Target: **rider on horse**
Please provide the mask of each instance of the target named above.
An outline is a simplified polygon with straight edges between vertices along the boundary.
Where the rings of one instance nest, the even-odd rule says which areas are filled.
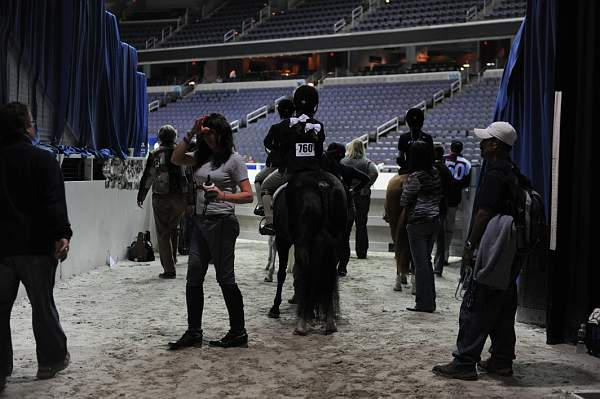
[[[287,126],[285,134],[279,134],[279,142],[274,144],[274,148],[278,148],[282,158],[278,171],[274,172],[262,183],[262,194],[265,217],[265,224],[259,227],[260,234],[274,235],[273,218],[273,195],[278,188],[289,180],[296,173],[306,171],[315,171],[320,169],[320,162],[323,152],[323,145],[325,138],[325,131],[322,123],[314,118],[319,102],[318,92],[313,86],[303,85],[295,90],[293,100],[297,116],[281,121]]]

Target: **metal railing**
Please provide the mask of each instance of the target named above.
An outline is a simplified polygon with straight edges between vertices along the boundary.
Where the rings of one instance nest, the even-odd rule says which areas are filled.
[[[254,18],[247,18],[242,22],[242,26],[241,33],[243,34],[254,27],[255,23],[255,22]]]
[[[159,40],[154,36],[148,38],[145,43],[145,48],[147,49],[155,47],[158,44],[164,43],[167,39],[175,33],[180,31],[180,29],[187,25],[189,16],[189,9],[187,9],[183,17],[179,17],[175,22],[175,29],[172,25],[166,26],[168,27],[162,29],[160,35],[161,39]]]
[[[253,121],[258,119],[263,116],[266,116],[268,112],[268,107],[266,106],[262,106],[256,110],[246,115],[246,123],[249,123]]]
[[[411,107],[409,108],[416,108],[421,109],[424,113],[426,110],[426,101],[422,101]]]
[[[227,42],[231,40],[235,37],[236,33],[236,31],[232,29],[230,30],[224,34],[223,38],[223,42]]]
[[[453,82],[450,87],[450,94],[451,96],[455,94],[454,93],[461,90],[462,84],[460,80],[456,80],[458,81]]]
[[[369,145],[368,144],[369,139],[369,135],[368,134],[364,134],[364,135],[357,137],[356,140],[358,140],[362,141],[365,146]]]
[[[436,103],[443,101],[445,93],[443,89],[435,93],[434,94],[432,100],[433,98],[433,105],[435,106]]]
[[[465,17],[467,22],[473,20],[477,15],[477,6],[473,6],[466,11],[466,15]]]
[[[354,27],[356,21],[362,17],[364,10],[362,6],[359,6],[352,10],[352,17],[351,26]]]
[[[157,39],[155,37],[151,37],[147,39],[145,43],[145,48],[147,49],[151,48],[155,46],[156,42]]]
[[[271,6],[269,5],[267,5],[259,11],[259,23],[261,23],[265,20],[271,17]]]
[[[160,105],[160,101],[159,100],[155,100],[148,104],[148,111],[151,112],[155,110],[159,109]]]
[[[397,131],[399,128],[399,118],[395,117],[377,127],[376,132],[375,141],[378,141],[378,138],[382,135],[386,134],[388,132],[393,130]]]
[[[240,127],[240,122],[239,120],[235,120],[231,122],[230,123],[230,124],[232,131],[238,131]]]
[[[339,20],[333,25],[333,29],[334,33],[336,33],[342,29],[343,29],[346,24],[346,22],[344,18],[343,18]]]

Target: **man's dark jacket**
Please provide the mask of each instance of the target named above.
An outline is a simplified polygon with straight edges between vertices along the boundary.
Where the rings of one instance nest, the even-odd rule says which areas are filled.
[[[34,147],[26,136],[22,135],[4,141],[0,146],[0,259],[8,256],[40,254],[54,255],[54,242],[62,238],[71,239],[72,233],[68,219],[63,178],[58,162],[51,153]],[[93,212],[93,204],[90,204],[90,212]]]

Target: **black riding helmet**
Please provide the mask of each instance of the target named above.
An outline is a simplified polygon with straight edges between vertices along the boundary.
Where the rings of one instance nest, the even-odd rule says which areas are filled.
[[[289,118],[293,116],[295,110],[294,103],[291,99],[287,98],[283,99],[277,103],[277,110],[281,118],[284,119]]]
[[[414,130],[418,130],[422,128],[424,123],[424,114],[422,110],[418,108],[412,108],[407,111],[405,118],[406,123],[410,128]]]
[[[313,86],[307,85],[302,85],[295,90],[293,98],[294,105],[296,110],[297,114],[306,114],[309,116],[313,116],[317,111],[319,102],[319,98],[317,89]]]
[[[177,132],[173,126],[169,125],[164,125],[159,129],[158,136],[158,140],[159,140],[161,144],[171,144],[175,142],[175,139],[177,135]]]

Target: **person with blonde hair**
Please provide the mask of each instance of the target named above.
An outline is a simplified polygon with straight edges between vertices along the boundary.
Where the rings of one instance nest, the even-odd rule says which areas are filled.
[[[356,254],[359,259],[364,259],[367,257],[368,243],[367,222],[370,205],[371,187],[377,179],[378,175],[377,167],[365,155],[365,146],[361,140],[355,139],[348,146],[346,157],[341,162],[343,165],[355,168],[369,176],[370,180],[368,184],[360,190],[354,193],[352,198],[355,206],[355,220],[356,226],[355,243]]]

